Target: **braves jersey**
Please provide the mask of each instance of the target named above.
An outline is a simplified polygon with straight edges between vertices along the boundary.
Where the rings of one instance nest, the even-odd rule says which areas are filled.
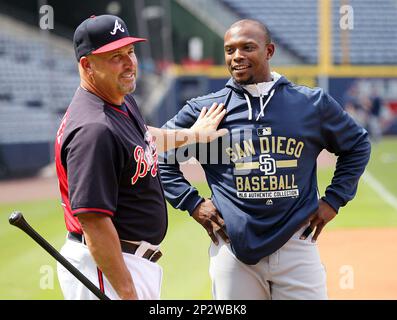
[[[81,226],[77,218],[78,214],[91,213],[104,214],[111,217],[120,239],[135,241],[145,241],[158,245],[164,238],[167,227],[167,213],[164,195],[158,172],[158,158],[155,144],[148,130],[132,96],[127,95],[122,106],[110,105],[95,95],[79,87],[76,92],[71,103],[64,116],[57,134],[55,146],[55,156],[57,172],[67,230],[71,232],[82,233]]]

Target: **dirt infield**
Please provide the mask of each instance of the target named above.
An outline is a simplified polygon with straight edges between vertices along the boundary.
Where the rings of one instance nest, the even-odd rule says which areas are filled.
[[[365,229],[326,231],[319,236],[318,243],[321,257],[327,271],[328,294],[330,299],[397,299],[397,253],[396,249],[397,237],[397,229],[393,228],[388,229]]]
[[[28,201],[44,199],[59,198],[58,182],[56,177],[49,177],[45,178],[35,178],[19,179],[3,181],[0,181],[0,203],[6,203]]]

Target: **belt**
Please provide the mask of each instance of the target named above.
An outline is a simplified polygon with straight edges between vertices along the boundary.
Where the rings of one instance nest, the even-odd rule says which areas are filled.
[[[152,262],[156,262],[161,258],[162,254],[160,250],[156,250],[148,249],[140,255],[139,256],[148,260]],[[135,254],[138,249],[140,245],[129,242],[128,242],[121,240],[120,243],[122,252],[130,254]],[[68,239],[77,242],[81,243],[86,244],[85,239],[82,234],[77,233],[73,232],[68,232]]]

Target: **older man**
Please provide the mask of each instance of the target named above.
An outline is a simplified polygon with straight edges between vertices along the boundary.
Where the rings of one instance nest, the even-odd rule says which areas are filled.
[[[295,85],[282,76],[271,70],[269,62],[275,51],[269,31],[262,23],[252,20],[241,20],[231,26],[224,36],[224,49],[226,65],[232,77],[222,90],[206,96],[190,100],[173,119],[167,123],[166,128],[188,128],[204,106],[213,103],[225,103],[227,114],[219,127],[230,130],[228,143],[219,144],[220,161],[202,163],[212,194],[211,200],[202,198],[183,176],[171,150],[160,165],[161,174],[167,200],[175,207],[185,210],[205,228],[212,240],[210,251],[210,275],[212,279],[214,299],[327,299],[326,274],[318,253],[315,241],[326,224],[335,217],[339,209],[354,197],[360,177],[369,159],[370,149],[367,132],[353,121],[337,102],[321,89]],[[332,182],[322,198],[318,199],[316,172],[316,160],[323,148],[339,156]],[[314,231],[312,238],[307,236]]]
[[[165,236],[167,225],[167,214],[163,190],[157,170],[158,163],[155,139],[159,142],[160,149],[167,149],[181,145],[188,141],[194,141],[200,132],[207,132],[206,137],[200,136],[204,141],[214,139],[225,132],[215,130],[225,113],[220,105],[214,104],[208,111],[204,110],[190,130],[176,131],[153,128],[147,128],[131,93],[135,90],[137,71],[137,61],[134,51],[134,43],[144,41],[145,39],[131,37],[124,22],[118,17],[110,15],[89,17],[76,28],[73,41],[81,79],[81,83],[63,119],[56,138],[56,164],[67,230],[67,241],[60,252],[106,294],[110,299],[159,299],[162,274],[161,268],[156,262],[160,257],[159,245]],[[58,264],[58,274],[62,290],[66,299],[95,299],[96,297],[65,269]]]

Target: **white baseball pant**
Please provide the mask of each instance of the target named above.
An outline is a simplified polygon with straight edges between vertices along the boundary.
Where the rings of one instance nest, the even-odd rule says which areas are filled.
[[[231,250],[230,244],[226,244],[218,235],[219,243],[217,247],[212,241],[209,250],[210,260],[209,271],[212,282],[212,292],[214,299],[221,300],[249,300],[327,300],[326,275],[325,269],[320,260],[317,244],[311,242],[311,235],[304,240],[299,239],[307,225],[295,233],[285,245],[272,254],[262,259],[255,265],[247,265],[237,259]]]
[[[126,265],[132,276],[139,300],[160,300],[162,276],[162,269],[158,264],[133,254],[122,253]],[[103,289],[104,293],[112,300],[121,300],[105,276],[98,269],[86,245],[72,240],[67,239],[60,252],[66,259],[70,262],[94,284]],[[58,278],[65,300],[98,300],[98,298],[67,270],[59,263],[57,263]]]

